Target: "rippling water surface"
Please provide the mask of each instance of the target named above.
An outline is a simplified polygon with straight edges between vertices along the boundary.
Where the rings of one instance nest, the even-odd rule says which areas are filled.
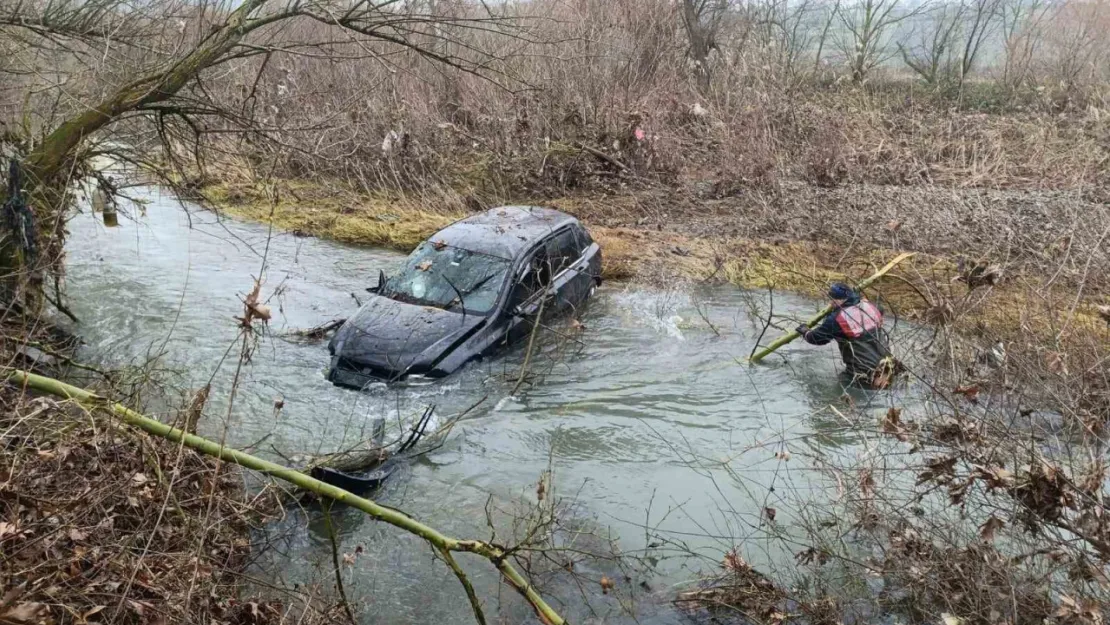
[[[747,313],[752,304],[766,310],[767,297],[720,285],[673,292],[604,284],[582,317],[583,329],[557,328],[574,340],[552,341],[534,368],[543,374],[515,396],[509,395],[523,358],[521,348],[471,367],[445,380],[355,391],[334,387],[323,378],[328,359],[325,344],[293,340],[282,335],[352,314],[381,269],[391,272],[403,257],[397,253],[275,233],[263,225],[234,222],[149,190],[145,211],[106,229],[89,213],[74,218],[67,249],[69,293],[86,343],[84,357],[120,365],[155,359],[176,388],[199,388],[211,379],[214,391],[200,432],[275,458],[332,451],[366,438],[375,417],[403,422],[433,403],[439,415],[453,415],[482,400],[440,448],[409,464],[377,497],[386,502],[453,536],[487,538],[486,508],[505,511],[534,500],[536,480],[550,465],[559,495],[573,502],[573,522],[592,534],[608,537],[622,550],[639,553],[650,543],[668,543],[647,554],[659,561],[653,575],[634,574],[631,586],[637,593],[664,597],[737,540],[753,562],[783,556],[755,538],[763,505],[774,505],[789,482],[792,492],[828,487],[808,477],[803,461],[774,459],[783,439],[790,450],[855,453],[829,405],[840,403],[836,349],[789,345],[769,365],[750,368],[735,363],[749,354],[761,328]],[[343,551],[365,548],[349,574],[349,592],[359,599],[367,623],[472,623],[455,578],[414,539],[348,510],[339,514]],[[316,514],[293,514],[282,525],[285,537],[260,559],[260,574],[292,584],[311,579],[331,557]],[[242,298],[260,273],[275,313],[269,329],[240,373],[237,397],[229,413],[227,402],[239,359],[236,321]],[[580,601],[578,585],[556,576],[547,591],[578,621],[593,615],[621,621],[619,602],[588,587],[589,602]],[[775,314],[809,316],[819,304],[779,293],[774,300]],[[495,604],[499,589],[480,562],[467,563],[482,594]],[[657,606],[639,612],[640,622],[669,622],[679,617]],[[856,401],[873,403],[877,415],[899,397],[856,393]],[[577,571],[589,578],[620,573],[599,562]],[[505,606],[507,623],[531,618],[520,606]],[[708,560],[673,557],[678,543]],[[493,512],[499,530],[508,530],[505,513]],[[582,538],[593,549],[605,541]],[[790,523],[785,507],[779,522]]]

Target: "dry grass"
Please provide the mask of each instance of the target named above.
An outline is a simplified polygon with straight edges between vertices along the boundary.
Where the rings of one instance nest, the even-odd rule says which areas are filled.
[[[379,246],[408,252],[437,230],[459,218],[459,213],[428,211],[412,199],[368,196],[342,192],[323,195],[311,185],[284,183],[278,191],[249,183],[224,183],[205,188],[205,194],[211,204],[221,211],[245,219],[272,224],[280,230],[327,238],[348,243]]]
[[[296,602],[242,595],[241,574],[251,555],[251,531],[281,507],[270,489],[248,496],[237,469],[176,445],[123,427],[108,417],[70,404],[8,388],[0,394],[0,442],[6,450],[0,470],[0,577],[7,592],[0,616],[5,623],[255,623],[280,623]],[[332,617],[307,611],[311,622],[328,622]]]

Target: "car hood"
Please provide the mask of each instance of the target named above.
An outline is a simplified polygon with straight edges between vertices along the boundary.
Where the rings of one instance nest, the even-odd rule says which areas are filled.
[[[415,373],[430,366],[449,353],[486,321],[484,317],[471,314],[465,315],[436,308],[406,303],[375,295],[337,331],[330,344],[332,354],[359,366],[367,366],[393,373],[400,373],[410,369]]]

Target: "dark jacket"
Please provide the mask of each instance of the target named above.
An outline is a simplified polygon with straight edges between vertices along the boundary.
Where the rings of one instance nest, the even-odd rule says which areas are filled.
[[[882,330],[882,315],[877,306],[865,299],[855,298],[846,302],[827,316],[820,325],[804,334],[805,342],[815,345],[823,345],[836,340],[842,357],[850,376],[870,379],[883,360],[891,355],[881,336]]]

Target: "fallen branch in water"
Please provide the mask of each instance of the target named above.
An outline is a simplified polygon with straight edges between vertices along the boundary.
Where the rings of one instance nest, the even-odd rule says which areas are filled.
[[[537,335],[547,299],[546,287],[544,287],[545,291],[540,303],[539,309],[533,322],[533,326],[530,334],[526,354],[518,378],[509,396],[515,395],[522,385],[528,372],[529,367],[535,345],[536,334]]]
[[[336,319],[312,328],[289,332],[289,335],[302,337],[315,340],[325,338],[326,336],[340,327],[346,322],[345,318],[341,319]]]
[[[549,625],[561,625],[566,622],[540,595],[509,561],[511,553],[500,547],[480,540],[465,540],[449,537],[397,510],[382,506],[373,501],[313,478],[299,471],[291,469],[169,426],[88,391],[51,378],[17,370],[9,370],[5,377],[9,383],[72,400],[88,408],[103,408],[125,423],[153,435],[173,441],[200,452],[290,483],[298,487],[353,507],[377,519],[423,538],[441,553],[468,552],[482,556],[497,568],[502,578],[516,590],[532,607],[542,622]],[[476,615],[481,613],[480,606],[472,604],[477,598],[463,584]]]
[[[798,338],[800,334],[795,331],[791,331],[774,341],[767,347],[750,357],[749,362],[756,363],[782,346]],[[877,272],[857,285],[857,290],[863,290],[882,277],[901,262],[913,256],[914,252],[900,254]],[[833,305],[828,305],[805,324],[811,328],[815,326],[825,317],[833,311]]]

